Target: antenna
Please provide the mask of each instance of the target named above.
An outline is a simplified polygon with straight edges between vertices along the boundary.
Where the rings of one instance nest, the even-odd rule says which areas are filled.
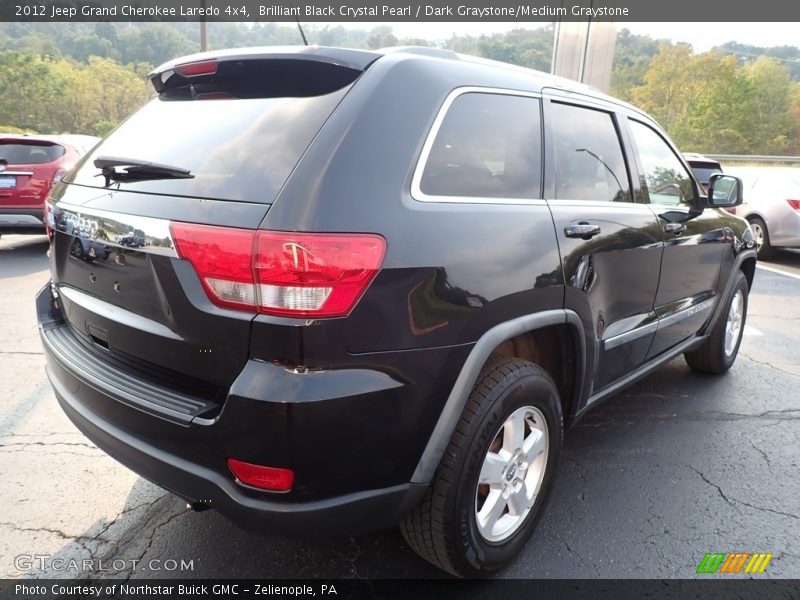
[[[304,44],[305,46],[309,46],[307,39],[301,24],[297,15],[295,15],[296,19],[297,26]]]

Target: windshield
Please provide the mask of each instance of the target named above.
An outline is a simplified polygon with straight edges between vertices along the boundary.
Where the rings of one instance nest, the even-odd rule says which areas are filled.
[[[711,166],[692,166],[692,170],[697,178],[705,185],[709,184],[710,176],[717,173],[723,173],[719,167]]]
[[[113,182],[110,187],[139,192],[263,203],[272,203],[302,155],[349,88],[348,86],[321,96],[238,99],[212,99],[172,98],[163,95],[152,100],[95,148],[68,182],[103,188],[105,181],[101,170],[93,164],[96,157],[116,156],[179,167],[191,172],[193,178]]]

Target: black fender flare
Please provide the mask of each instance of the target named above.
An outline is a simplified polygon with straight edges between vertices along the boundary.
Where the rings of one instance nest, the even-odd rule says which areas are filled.
[[[576,391],[579,396],[583,394],[583,385],[586,367],[585,337],[582,323],[577,313],[564,309],[554,309],[519,317],[499,324],[486,331],[477,341],[470,352],[452,389],[415,470],[410,483],[419,484],[428,484],[433,478],[480,372],[493,350],[503,342],[515,336],[553,325],[567,324],[572,328],[578,354],[576,358]]]

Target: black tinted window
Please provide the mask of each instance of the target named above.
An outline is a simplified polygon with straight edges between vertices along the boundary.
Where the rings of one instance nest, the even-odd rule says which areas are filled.
[[[73,180],[77,184],[102,187],[103,180],[93,162],[98,156],[119,157],[150,161],[190,170],[193,179],[161,179],[120,183],[123,189],[142,192],[266,203],[272,202],[306,149],[349,88],[344,88],[321,96],[293,97],[204,99],[200,96],[163,95],[152,100],[96,147],[83,163]]]
[[[610,114],[602,111],[553,102],[551,106],[556,168],[556,199],[631,202],[629,179],[617,131]]]
[[[717,173],[722,173],[721,168],[714,166],[702,166],[692,165],[692,169],[696,177],[706,186],[709,182],[710,176]]]
[[[631,129],[643,167],[650,202],[656,204],[676,205],[681,204],[690,204],[694,196],[694,191],[690,175],[667,143],[652,128],[636,121],[630,120]]]
[[[44,144],[29,142],[23,142],[14,141],[12,142],[0,142],[0,161],[4,161],[9,165],[19,165],[42,164],[54,161],[64,155],[65,150],[62,146],[55,144]]]
[[[427,195],[444,196],[505,198],[541,198],[541,133],[540,100],[528,97],[483,93],[466,93],[457,97],[448,110],[434,141],[421,178],[420,190]]]

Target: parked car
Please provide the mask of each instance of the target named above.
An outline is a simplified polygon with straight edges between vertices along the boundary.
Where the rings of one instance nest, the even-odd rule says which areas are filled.
[[[4,233],[45,233],[44,207],[46,198],[54,183],[58,182],[75,163],[100,140],[96,137],[77,135],[49,136],[21,134],[1,134],[0,139],[0,236]]]
[[[735,208],[736,214],[748,220],[755,233],[759,259],[768,259],[773,257],[777,248],[800,248],[800,169],[788,167],[737,167],[731,170],[741,177],[744,183],[744,200],[741,206]]]
[[[702,184],[705,191],[708,191],[709,182],[711,175],[724,172],[719,162],[696,153],[684,153],[683,155],[698,180]]]
[[[184,498],[196,509],[214,508],[247,530],[346,535],[399,525],[409,545],[432,564],[461,577],[496,571],[513,559],[531,535],[553,486],[564,429],[606,398],[679,355],[696,371],[722,374],[737,357],[755,266],[755,242],[746,221],[719,209],[741,201],[741,181],[725,174],[711,177],[707,199],[678,151],[655,121],[637,109],[579,84],[530,70],[427,48],[375,52],[316,47],[296,49],[239,49],[176,59],[149,75],[158,95],[93,150],[53,193],[52,281],[38,294],[37,307],[50,380],[62,409],[88,438],[130,468]],[[114,248],[100,269],[68,255],[72,240],[65,213],[87,221],[80,231]],[[135,245],[123,242],[132,230],[141,232]]]

